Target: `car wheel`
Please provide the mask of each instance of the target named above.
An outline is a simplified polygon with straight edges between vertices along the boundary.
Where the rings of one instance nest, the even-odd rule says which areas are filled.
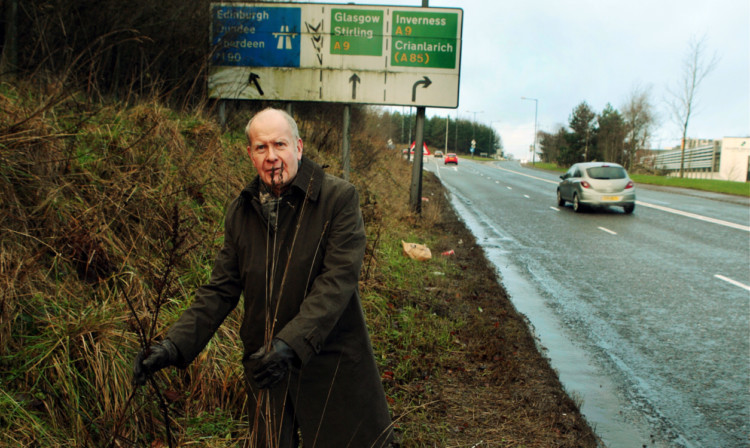
[[[634,210],[635,206],[635,204],[628,204],[630,205],[625,205],[623,208],[625,213],[628,214],[632,214]]]
[[[557,202],[558,206],[565,206],[566,201],[562,198],[560,190],[558,188],[557,193]]]
[[[573,199],[573,210],[578,213],[578,212],[582,212],[584,207],[583,206],[580,202],[577,194],[574,194]]]

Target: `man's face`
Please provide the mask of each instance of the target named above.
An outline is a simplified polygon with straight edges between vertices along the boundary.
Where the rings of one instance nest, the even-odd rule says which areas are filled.
[[[299,161],[301,159],[303,146],[301,139],[295,139],[289,124],[284,116],[276,111],[271,110],[260,112],[253,120],[249,129],[248,136],[250,143],[247,149],[249,154],[262,182],[269,186],[277,194],[292,182],[297,173]]]

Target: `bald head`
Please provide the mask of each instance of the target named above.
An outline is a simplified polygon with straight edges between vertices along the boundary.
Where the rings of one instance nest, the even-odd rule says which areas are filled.
[[[250,130],[251,126],[255,119],[269,113],[276,113],[281,115],[286,120],[294,138],[296,140],[301,138],[299,132],[297,124],[293,117],[285,111],[281,109],[271,108],[267,108],[255,114],[248,122],[245,129],[245,133],[248,140],[251,145],[250,139]]]
[[[248,123],[245,129],[249,144],[247,150],[261,179],[276,195],[288,188],[296,176],[302,155],[303,146],[296,123],[292,117],[283,110],[268,108],[256,114]]]

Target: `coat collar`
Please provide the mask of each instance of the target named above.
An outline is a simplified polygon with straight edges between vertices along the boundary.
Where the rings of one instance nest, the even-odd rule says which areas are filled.
[[[310,200],[317,201],[319,196],[323,181],[324,173],[323,168],[310,159],[303,156],[297,174],[290,187],[287,194],[300,194],[304,197],[305,195]],[[242,191],[240,195],[243,199],[251,200],[259,197],[260,183],[260,179],[257,175]]]

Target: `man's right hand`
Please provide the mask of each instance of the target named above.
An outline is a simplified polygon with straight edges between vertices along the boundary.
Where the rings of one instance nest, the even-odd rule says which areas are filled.
[[[135,359],[133,371],[133,380],[134,384],[139,385],[145,384],[149,376],[165,367],[174,365],[178,362],[179,354],[177,347],[168,339],[162,341],[151,345],[147,350],[141,349]]]

